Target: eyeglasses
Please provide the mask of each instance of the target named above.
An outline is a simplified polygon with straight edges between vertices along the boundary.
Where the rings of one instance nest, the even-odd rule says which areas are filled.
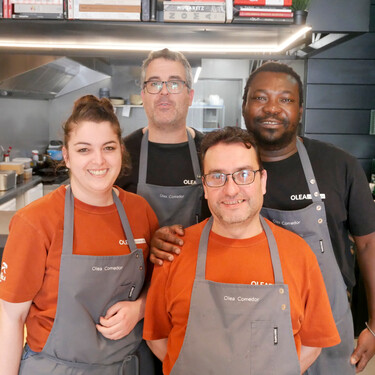
[[[256,172],[261,172],[261,169],[255,170],[245,170],[241,170],[233,173],[226,174],[217,172],[204,175],[203,177],[205,184],[209,187],[220,187],[224,186],[228,179],[228,176],[232,176],[233,181],[238,185],[248,185],[253,183],[255,179]]]
[[[159,94],[163,87],[163,84],[165,84],[167,89],[170,94],[178,94],[182,92],[184,86],[185,84],[188,88],[185,81],[179,80],[161,81],[156,81],[152,80],[148,81],[144,81],[143,86],[146,89],[149,94]]]

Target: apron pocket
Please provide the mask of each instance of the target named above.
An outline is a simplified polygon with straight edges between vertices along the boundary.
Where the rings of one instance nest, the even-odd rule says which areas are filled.
[[[123,363],[119,372],[119,375],[138,375],[140,374],[139,365],[139,359],[137,355],[128,355],[125,359]]]
[[[251,324],[250,348],[251,352],[250,356],[251,360],[250,367],[251,365],[251,375],[272,375],[276,374],[275,365],[277,342],[277,329],[275,332],[275,324],[271,321],[253,321]]]

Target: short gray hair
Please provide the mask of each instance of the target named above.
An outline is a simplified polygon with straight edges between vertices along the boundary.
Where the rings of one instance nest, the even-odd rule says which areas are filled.
[[[167,60],[180,62],[183,66],[185,70],[186,81],[186,85],[188,89],[192,89],[193,78],[192,73],[192,69],[190,64],[184,55],[180,52],[176,51],[172,51],[166,48],[156,51],[151,51],[146,59],[142,62],[141,81],[141,86],[143,90],[143,84],[145,80],[146,70],[149,64],[155,59],[162,58]]]

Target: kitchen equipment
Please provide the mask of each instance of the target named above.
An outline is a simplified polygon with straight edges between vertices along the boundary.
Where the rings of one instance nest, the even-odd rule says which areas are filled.
[[[3,191],[8,190],[15,187],[16,185],[16,172],[12,170],[0,170],[0,191]]]
[[[110,89],[108,88],[100,88],[99,91],[99,98],[109,98],[110,96]]]
[[[63,142],[59,140],[51,140],[48,146],[48,149],[61,149],[63,145]]]
[[[24,180],[28,180],[32,178],[32,168],[28,168],[24,170]]]
[[[62,150],[54,149],[48,149],[47,152],[51,159],[57,161],[61,161],[63,159]]]
[[[143,100],[141,96],[141,95],[136,94],[132,94],[131,96],[130,94],[130,104],[133,105],[141,105],[143,104]]]
[[[15,162],[11,161],[13,162],[0,162],[0,170],[14,170],[19,175],[23,175],[24,171],[24,164],[19,162]]]
[[[117,105],[123,105],[125,104],[125,100],[123,98],[119,97],[112,97],[108,98],[110,99],[112,105],[116,106]]]
[[[62,145],[63,145],[62,141],[58,140],[51,140],[47,149],[47,153],[50,157],[51,159],[56,161],[60,161],[63,159],[62,152]]]
[[[22,163],[24,164],[24,168],[26,169],[30,168],[32,159],[31,158],[27,158],[20,157],[12,159],[13,162]]]

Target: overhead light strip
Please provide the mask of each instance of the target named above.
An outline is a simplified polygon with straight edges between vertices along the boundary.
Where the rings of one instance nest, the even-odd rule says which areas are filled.
[[[12,39],[0,39],[0,48],[28,49],[51,50],[61,49],[68,50],[90,50],[113,51],[146,51],[162,49],[167,47],[172,50],[177,50],[183,52],[222,53],[246,53],[256,52],[275,53],[283,51],[290,45],[301,37],[311,29],[311,27],[306,26],[296,32],[280,44],[269,45],[249,44],[234,44],[226,46],[221,44],[217,46],[212,44],[188,44],[180,43],[176,44],[167,42],[159,43],[123,42],[125,43],[84,43],[64,42],[32,41]]]

